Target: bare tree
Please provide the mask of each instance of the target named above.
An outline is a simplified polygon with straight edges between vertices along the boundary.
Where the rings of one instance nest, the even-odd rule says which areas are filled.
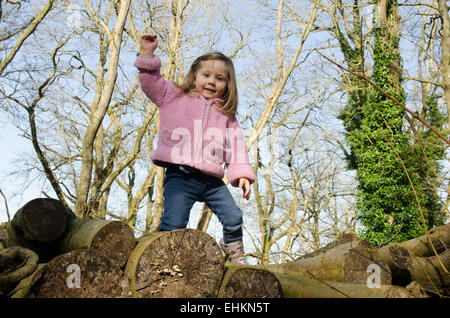
[[[18,27],[4,28],[0,34],[0,43],[4,43],[15,38],[15,42],[6,55],[6,57],[0,61],[0,77],[5,69],[13,60],[17,53],[23,45],[27,38],[34,33],[38,25],[43,21],[46,16],[52,9],[56,0],[48,0],[43,8],[29,21],[27,21]],[[25,1],[6,1],[3,5],[0,1],[0,22],[2,22],[9,17],[13,19],[16,23],[18,19],[19,21],[19,14],[23,4],[25,7]],[[18,24],[12,23],[11,25],[15,26]],[[13,13],[14,10],[18,13]]]
[[[109,54],[108,59],[106,80],[103,83],[104,69],[99,69],[97,75],[97,88],[96,95],[91,105],[90,122],[83,137],[82,148],[82,162],[79,182],[76,193],[76,197],[75,213],[78,215],[89,216],[88,203],[88,195],[92,176],[93,158],[94,143],[96,135],[109,106],[112,94],[114,89],[117,76],[117,68],[124,27],[130,4],[130,0],[121,1],[116,21],[113,30],[110,30],[106,23],[102,20],[92,8],[88,0],[85,3],[91,14],[93,19],[103,28],[107,35]]]

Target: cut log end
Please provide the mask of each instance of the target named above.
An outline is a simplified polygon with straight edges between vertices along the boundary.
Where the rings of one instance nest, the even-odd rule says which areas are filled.
[[[116,263],[120,268],[124,267],[130,254],[136,245],[136,242],[133,231],[129,225],[121,221],[101,220],[94,220],[77,218],[71,221],[68,228],[61,241],[59,249],[61,253],[83,248],[91,248],[106,256],[112,261]]]
[[[48,263],[42,275],[31,288],[31,297],[44,298],[106,298],[131,297],[128,280],[120,268],[103,255],[91,249],[81,249],[57,256]]]
[[[144,297],[168,297],[172,298],[185,297],[216,297],[220,286],[224,267],[224,260],[221,248],[212,237],[201,231],[188,229],[165,232],[161,232],[141,238],[136,248],[131,254],[125,270],[131,279],[131,286],[135,292],[135,296]]]
[[[405,268],[405,263],[407,263],[411,255],[408,250],[398,243],[393,243],[378,249],[378,254],[388,266],[390,268],[392,275],[392,285],[405,286],[411,282],[411,276],[409,272]]]
[[[48,242],[57,239],[65,230],[70,214],[59,200],[47,198],[39,198],[30,201],[17,211],[12,221],[12,223],[15,229],[23,233],[25,239],[43,242]]]
[[[246,268],[240,268],[238,269],[229,269],[226,274],[219,293],[219,297],[226,298],[283,298],[283,292],[280,283],[274,274],[264,269]]]
[[[124,267],[130,254],[136,245],[136,241],[131,227],[125,223],[118,221],[112,221],[100,229],[92,240],[90,248],[94,249],[114,260],[122,269]]]

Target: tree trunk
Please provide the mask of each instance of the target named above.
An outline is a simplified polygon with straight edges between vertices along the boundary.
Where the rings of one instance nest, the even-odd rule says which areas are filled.
[[[227,267],[218,295],[219,298],[283,298],[283,291],[280,283],[274,274],[264,269],[244,267],[242,267],[237,264],[230,263],[226,265]]]
[[[93,146],[95,137],[109,106],[113,93],[117,77],[119,56],[122,42],[122,36],[131,0],[120,1],[120,6],[114,27],[109,38],[109,49],[108,64],[106,74],[106,80],[103,86],[96,89],[98,94],[101,90],[101,95],[100,99],[96,105],[91,105],[92,111],[90,115],[90,122],[86,129],[82,142],[82,150],[81,171],[78,184],[76,191],[76,197],[75,214],[78,216],[89,216],[88,201],[88,195],[90,190],[93,164]]]
[[[305,278],[281,274],[276,275],[282,286],[285,298],[409,298],[424,297],[423,295],[399,286],[387,285],[381,285],[378,287],[371,288],[366,284],[342,283],[344,282],[327,281]]]
[[[156,167],[156,178],[155,197],[152,212],[151,231],[156,233],[159,229],[160,223],[160,218],[162,217],[164,209],[164,168],[160,167]]]
[[[197,229],[201,231],[206,232],[208,228],[212,215],[212,211],[209,209],[205,203],[203,203],[200,215],[198,220]]]
[[[16,284],[21,280],[34,272],[38,265],[39,258],[37,254],[31,250],[17,246],[12,247],[0,250],[0,296],[1,296],[10,290]]]
[[[410,240],[399,243],[399,245],[407,249],[410,253],[416,256],[423,257],[434,256],[433,246],[438,254],[444,251],[450,247],[450,223],[444,225],[435,227],[429,230],[429,235],[431,240],[431,244],[426,235],[421,236]]]
[[[412,256],[406,258],[399,262],[399,267],[407,270],[410,276],[410,281],[414,281],[418,283],[427,290],[431,292],[441,293],[442,291],[450,286],[450,275],[447,273],[450,268],[450,250],[447,250],[439,255],[439,257],[433,256],[427,258]],[[445,269],[441,266],[445,266]]]
[[[263,267],[275,274],[281,274],[290,275],[302,278],[311,278],[311,274],[323,280],[360,284],[365,284],[371,272],[369,270],[375,265],[380,274],[380,284],[391,285],[391,273],[388,266],[378,255],[376,249],[372,249],[364,247],[346,248],[340,246],[315,256],[299,259],[288,263],[267,265]]]
[[[398,243],[393,243],[380,248],[378,251],[379,256],[383,259],[391,270],[392,278],[392,284],[394,285],[405,286],[411,282],[411,278],[409,273],[406,269],[402,268],[402,264],[404,264],[405,260],[409,258],[411,255],[409,251]]]
[[[450,17],[448,12],[449,8],[448,5],[448,1],[444,0],[437,0],[438,8],[440,13],[442,24],[442,42],[441,46],[442,56],[442,71],[443,75],[442,80],[442,85],[447,106],[447,113],[450,113],[450,56],[448,52],[450,51]],[[450,122],[450,116],[449,118],[449,124]]]
[[[125,223],[120,221],[104,220],[95,220],[76,218],[69,225],[68,230],[64,235],[60,243],[59,250],[62,253],[87,247],[95,250],[108,258],[120,268],[124,267],[130,254],[136,245],[136,241],[132,229]]]
[[[189,229],[182,229],[173,231],[152,233],[139,238],[137,246],[130,255],[125,271],[130,279],[130,286],[135,297],[170,297],[174,298],[183,297],[216,297],[221,283],[224,267],[224,259],[222,250],[215,240],[207,234],[197,230]]]
[[[108,298],[127,297],[131,296],[128,280],[121,269],[107,257],[99,253],[95,250],[85,248],[60,255],[50,261],[43,271],[42,275],[31,288],[30,297],[45,298]]]
[[[71,218],[75,217],[73,213],[67,210],[59,200],[47,198],[39,198],[30,201],[27,203],[16,212],[11,222],[12,225],[15,230],[22,234],[23,239],[32,241],[45,242],[55,241],[65,231],[67,224]]]

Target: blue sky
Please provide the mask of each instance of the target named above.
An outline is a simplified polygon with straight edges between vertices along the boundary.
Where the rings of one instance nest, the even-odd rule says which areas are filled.
[[[30,180],[31,184],[32,185],[23,190],[23,181],[19,180],[13,176],[8,176],[14,169],[14,159],[23,154],[33,152],[31,143],[27,142],[23,137],[19,136],[19,131],[15,126],[9,123],[9,118],[4,113],[0,113],[0,143],[2,151],[2,155],[0,157],[0,188],[6,197],[8,202],[9,212],[12,218],[15,211],[28,201],[37,197],[41,196],[39,187]],[[7,221],[7,217],[4,198],[2,196],[0,206],[0,222],[4,222]]]

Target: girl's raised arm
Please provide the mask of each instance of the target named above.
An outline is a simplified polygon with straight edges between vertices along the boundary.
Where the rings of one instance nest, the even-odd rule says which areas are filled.
[[[161,63],[159,57],[153,54],[158,45],[157,37],[152,35],[144,35],[141,39],[141,44],[143,52],[137,59],[134,65],[139,71],[139,78],[142,89],[147,96],[159,107],[163,106],[169,87],[173,84],[163,78],[160,73]]]

